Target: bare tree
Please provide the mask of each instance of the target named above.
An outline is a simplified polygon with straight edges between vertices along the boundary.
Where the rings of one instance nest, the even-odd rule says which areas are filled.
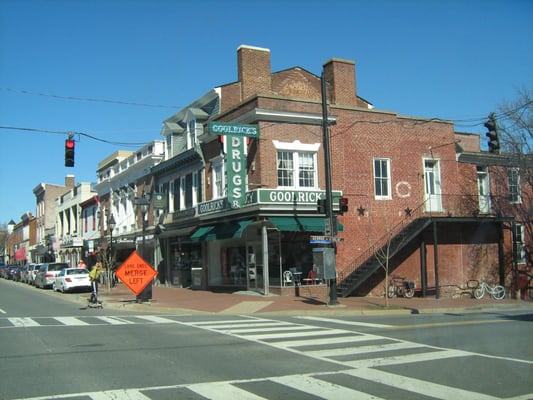
[[[524,241],[523,251],[525,258],[525,266],[530,268],[533,264],[533,248],[531,244],[533,237],[533,115],[533,89],[519,89],[515,101],[505,102],[498,106],[498,123],[500,146],[503,154],[511,156],[516,163],[516,169],[519,173],[520,185],[520,201],[513,204],[513,211],[516,222],[522,224],[525,238],[530,239]],[[507,178],[502,176],[502,181]]]

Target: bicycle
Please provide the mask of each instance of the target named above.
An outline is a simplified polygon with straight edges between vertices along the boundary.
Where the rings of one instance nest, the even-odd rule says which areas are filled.
[[[501,300],[505,298],[506,293],[505,292],[505,288],[501,285],[494,285],[492,286],[484,282],[483,282],[474,289],[473,294],[476,299],[482,299],[485,295],[485,293],[489,293],[493,299],[497,300]]]
[[[397,296],[402,296],[406,298],[413,298],[415,291],[415,281],[407,281],[405,277],[397,276],[392,276],[389,284],[387,288],[387,297],[390,298]]]

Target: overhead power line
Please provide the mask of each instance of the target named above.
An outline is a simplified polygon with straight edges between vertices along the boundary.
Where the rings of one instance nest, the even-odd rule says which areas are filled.
[[[26,90],[9,88],[3,88],[2,86],[1,90],[29,95],[47,97],[60,99],[65,100],[85,101],[89,102],[108,103],[115,104],[136,106],[158,108],[180,109],[181,107],[176,106],[153,104],[122,101],[118,100],[100,99],[82,97],[68,96],[63,96],[51,94],[30,91]]]
[[[115,141],[99,138],[93,135],[84,132],[68,131],[57,131],[40,129],[23,127],[4,126],[0,126],[0,129],[15,130],[31,132],[40,133],[48,133],[66,135],[77,135],[85,137],[101,142],[113,145],[122,146],[144,146],[149,142],[121,142]]]

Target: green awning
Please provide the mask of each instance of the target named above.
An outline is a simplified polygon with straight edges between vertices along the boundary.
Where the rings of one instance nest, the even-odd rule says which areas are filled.
[[[209,226],[201,227],[191,236],[191,241],[203,241],[218,240],[234,238],[240,238],[244,229],[253,221],[249,220],[245,220],[243,221],[233,221]]]
[[[198,241],[202,240],[202,237],[206,235],[208,232],[214,228],[214,226],[204,226],[206,227],[201,227],[192,234],[190,238],[194,241]]]
[[[316,217],[269,217],[268,219],[281,231],[306,232],[324,232],[324,218]],[[339,232],[343,231],[343,225],[337,222],[337,229]]]

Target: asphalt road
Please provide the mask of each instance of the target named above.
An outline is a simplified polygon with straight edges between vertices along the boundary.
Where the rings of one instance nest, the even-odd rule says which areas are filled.
[[[301,317],[275,316],[264,317],[231,315],[144,314],[110,309],[87,309],[68,299],[77,294],[62,294],[37,289],[21,284],[0,280],[0,400],[27,399],[159,400],[168,399],[380,399],[510,399],[523,400],[533,398],[533,345],[531,341],[533,315],[518,312],[454,314],[361,316],[325,318],[306,315]]]

